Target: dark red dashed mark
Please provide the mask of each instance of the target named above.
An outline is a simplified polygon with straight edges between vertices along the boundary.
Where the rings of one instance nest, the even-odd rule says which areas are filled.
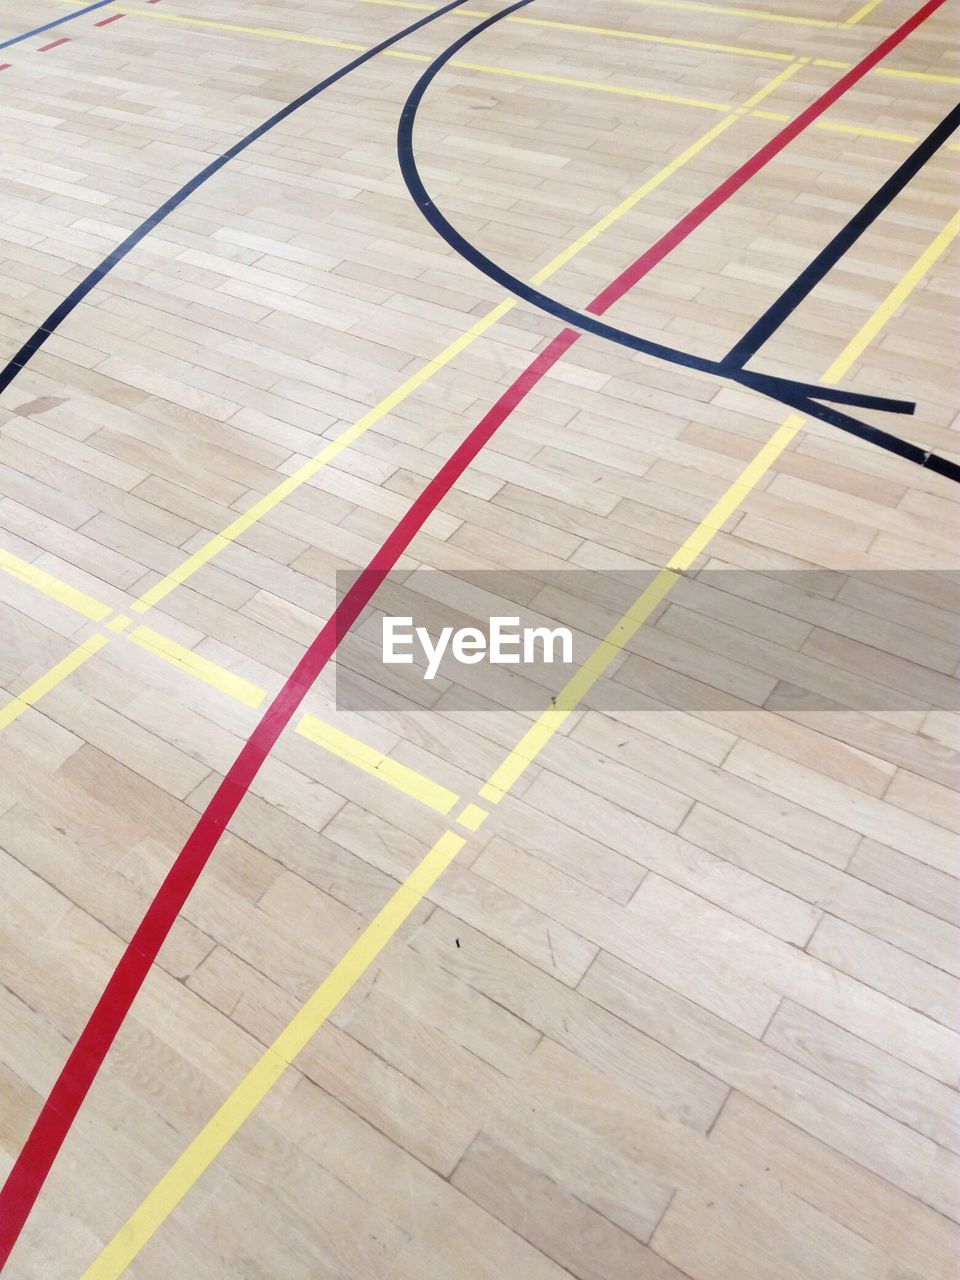
[[[38,50],[41,52],[46,52],[54,49],[61,45],[69,42],[70,37],[63,37],[54,41],[47,45],[43,46]]]
[[[104,27],[124,17],[124,13],[118,13],[99,21],[94,24],[97,27]]]

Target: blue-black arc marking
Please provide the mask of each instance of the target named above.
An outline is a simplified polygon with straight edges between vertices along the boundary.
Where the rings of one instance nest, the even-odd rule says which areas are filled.
[[[13,46],[35,36],[39,35],[107,5],[115,2],[115,0],[95,0],[95,2],[31,30],[0,42],[0,50]]]
[[[0,371],[0,393],[7,387],[63,322],[107,274],[141,241],[199,188],[237,156],[291,115],[327,89],[382,52],[423,27],[465,4],[468,0],[453,1],[430,13],[367,50],[283,107],[213,160],[143,221],[92,270],[51,313]]]
[[[914,403],[806,383],[749,370],[725,360],[717,361],[634,335],[566,305],[508,272],[464,237],[441,212],[429,194],[420,175],[414,144],[414,132],[417,115],[428,86],[451,59],[477,36],[533,0],[522,0],[485,19],[450,45],[425,70],[406,101],[398,126],[397,147],[401,174],[412,199],[432,228],[464,259],[509,292],[569,326],[685,368],[721,377],[761,393],[808,417],[815,418],[911,462],[960,482],[960,465],[838,410],[833,404],[845,404],[891,412],[914,413]]]

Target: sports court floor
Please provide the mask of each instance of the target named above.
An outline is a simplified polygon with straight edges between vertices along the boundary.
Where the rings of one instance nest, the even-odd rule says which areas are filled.
[[[959,39],[957,0],[600,0],[438,5],[404,0],[4,0],[0,29],[0,1266],[25,1280],[955,1280],[960,1252],[960,912],[956,884],[960,459],[957,374]],[[416,595],[428,616],[572,618],[578,656],[560,669],[467,664],[432,681],[382,663],[377,624]]]

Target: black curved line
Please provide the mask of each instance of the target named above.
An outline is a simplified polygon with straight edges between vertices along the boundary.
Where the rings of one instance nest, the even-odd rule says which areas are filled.
[[[385,50],[421,28],[465,4],[467,0],[452,1],[423,17],[364,52],[283,107],[217,157],[144,220],[82,280],[42,323],[0,371],[0,394],[4,391],[61,324],[108,273],[153,229],[189,198],[194,192],[231,161],[264,135],[318,95]]]
[[[511,293],[572,327],[679,366],[730,380],[875,445],[899,457],[960,482],[960,466],[881,429],[862,422],[822,402],[829,401],[896,412],[913,413],[915,404],[790,380],[729,365],[634,335],[572,308],[534,288],[486,256],[451,224],[431,198],[419,172],[413,140],[415,122],[426,90],[443,67],[472,39],[533,0],[521,0],[482,21],[455,41],[426,68],[405,103],[398,126],[397,145],[400,173],[415,204],[436,233],[470,264]]]

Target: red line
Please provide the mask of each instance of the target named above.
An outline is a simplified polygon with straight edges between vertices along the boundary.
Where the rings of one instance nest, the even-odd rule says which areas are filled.
[[[63,37],[47,45],[40,47],[39,52],[47,52],[70,41],[70,37]]]
[[[721,205],[729,199],[752,177],[776,156],[946,1],[929,0],[917,12],[847,72],[819,98],[802,112],[680,220],[618,277],[608,285],[586,309],[594,314],[601,314],[645,275]]]
[[[315,638],[231,766],[171,868],[119,962],[66,1063],[0,1193],[0,1269],[5,1264],[82,1103],[157,954],[226,827],[274,745],[344,637],[429,516],[514,409],[581,336],[567,328],[559,333],[502,395],[421,492]],[[946,1],[928,0],[921,9],[732,175],[594,299],[588,309],[598,314],[610,306],[754,174]]]
[[[125,16],[123,13],[118,13],[94,23],[94,26],[99,27],[103,27],[112,23],[120,19]]]

